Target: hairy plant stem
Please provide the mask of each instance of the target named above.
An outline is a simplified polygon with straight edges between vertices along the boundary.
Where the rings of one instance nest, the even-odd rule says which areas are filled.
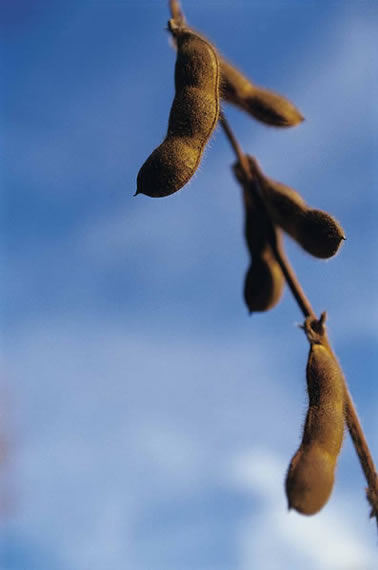
[[[378,526],[378,476],[370,450],[344,376],[346,402],[345,407],[346,423],[368,485],[366,491],[367,499],[371,507],[370,517],[375,517]],[[263,194],[259,188],[258,179],[253,181],[258,190],[254,192],[254,198],[259,203],[271,227],[269,234],[271,248],[280,266],[289,287],[301,311],[305,318],[309,317],[318,318],[303,290],[293,269],[282,248],[276,238],[276,231],[264,202]],[[222,111],[219,121],[240,165],[245,181],[245,187],[252,188],[249,184],[252,180],[252,176],[246,155],[243,152]],[[178,0],[168,0],[172,17],[181,25],[185,23],[185,17]],[[333,352],[328,337],[326,337],[329,350]]]

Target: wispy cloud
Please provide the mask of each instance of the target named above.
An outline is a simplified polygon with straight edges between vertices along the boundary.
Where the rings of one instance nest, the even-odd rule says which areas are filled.
[[[297,441],[305,387],[293,394],[288,390],[287,378],[300,376],[295,383],[303,383],[304,375],[289,355],[271,359],[271,338],[256,337],[256,343],[229,336],[215,341],[208,333],[196,337],[174,334],[167,330],[127,333],[118,325],[102,323],[102,327],[70,321],[42,321],[31,329],[18,330],[8,349],[8,375],[13,385],[14,403],[13,415],[18,434],[16,486],[20,499],[10,527],[38,545],[42,537],[69,567],[85,568],[89,557],[94,570],[102,570],[105,559],[118,566],[126,559],[136,568],[144,568],[148,560],[142,553],[146,547],[153,554],[161,551],[163,569],[173,568],[185,549],[185,541],[172,539],[173,527],[178,536],[191,536],[191,549],[212,542],[212,532],[220,533],[225,548],[233,549],[234,534],[229,530],[239,528],[241,539],[240,569],[253,568],[253,561],[265,559],[267,568],[278,560],[312,561],[313,569],[320,562],[330,569],[343,547],[350,560],[370,561],[370,552],[360,533],[343,524],[340,509],[345,498],[340,500],[335,512],[331,509],[305,527],[297,522],[296,514],[287,514],[282,485],[286,467],[281,458],[283,448],[289,460]],[[191,501],[211,496],[215,488],[217,492],[214,507],[211,502],[200,511],[188,509]],[[325,527],[334,544],[326,553],[316,553],[316,542],[324,533]],[[246,519],[246,507],[240,508],[240,493],[257,503]],[[264,449],[248,451],[253,441],[260,441]],[[203,524],[203,533],[194,532],[194,524]],[[365,503],[361,501],[361,519],[366,518]],[[296,546],[299,536],[302,544],[302,553]],[[217,502],[216,525],[212,522]],[[276,553],[268,546],[278,544]],[[230,500],[222,507],[225,495]]]
[[[288,513],[282,488],[277,487],[277,473],[282,473],[287,466],[283,463],[281,457],[261,448],[254,448],[236,457],[233,468],[233,479],[236,485],[254,498],[258,498],[258,515],[255,506],[249,518],[240,525],[240,570],[251,570],[257,567],[268,569],[287,567],[290,563],[290,568],[308,568],[312,570],[351,570],[358,568],[369,570],[375,567],[376,554],[375,549],[367,539],[360,525],[356,523],[355,513],[362,510],[358,504],[353,507],[339,496],[335,501],[334,496],[322,512],[313,517],[304,517],[293,512]]]

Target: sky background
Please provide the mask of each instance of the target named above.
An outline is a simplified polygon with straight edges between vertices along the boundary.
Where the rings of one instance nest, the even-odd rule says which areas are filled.
[[[280,305],[270,312],[249,317],[241,297],[248,256],[242,235],[243,215],[240,192],[229,169],[235,159],[219,127],[193,180],[176,195],[158,200],[134,195],[138,169],[165,135],[172,98],[175,55],[165,29],[169,15],[166,0],[49,2],[37,0],[0,0],[1,83],[2,222],[1,226],[3,371],[0,389],[0,570],[276,570],[373,570],[376,566],[377,537],[364,495],[365,482],[348,434],[340,457],[334,493],[323,511],[310,519],[287,510],[283,486],[287,466],[299,443],[306,410],[305,368],[309,345],[297,325],[303,319],[287,290]],[[256,156],[266,174],[297,189],[311,205],[328,211],[341,221],[348,239],[332,261],[313,260],[288,239],[285,248],[317,313],[327,308],[330,338],[347,376],[372,452],[378,462],[378,227],[378,107],[377,50],[378,2],[365,0],[185,1],[187,20],[213,40],[222,54],[236,64],[257,83],[288,96],[307,119],[292,131],[267,128],[228,106],[224,110],[245,151]]]

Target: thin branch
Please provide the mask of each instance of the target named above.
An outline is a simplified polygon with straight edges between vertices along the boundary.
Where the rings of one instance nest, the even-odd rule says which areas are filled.
[[[299,282],[297,277],[286,256],[281,246],[277,243],[276,245],[272,244],[272,249],[277,261],[279,264],[289,287],[297,303],[305,318],[309,316],[315,317],[315,314],[308,299],[307,298]]]
[[[370,518],[375,517],[378,527],[378,477],[372,456],[371,456],[367,441],[359,420],[350,392],[346,388],[346,421],[352,441],[359,458],[361,466],[368,484],[368,488],[366,490],[367,499],[371,507]]]
[[[180,2],[177,0],[169,0],[169,7],[171,14],[172,17],[178,25],[182,25],[185,24],[185,17],[181,9]]]
[[[234,151],[236,156],[239,163],[242,167],[246,180],[251,180],[252,176],[251,172],[246,155],[242,151],[241,147],[238,142],[224,115],[223,110],[220,113],[219,121]]]

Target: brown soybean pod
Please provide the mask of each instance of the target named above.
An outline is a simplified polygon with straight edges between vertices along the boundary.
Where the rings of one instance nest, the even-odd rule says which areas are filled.
[[[266,247],[260,256],[253,257],[252,261],[247,271],[244,284],[244,299],[250,313],[267,311],[275,306],[281,300],[285,282],[281,269],[274,257],[270,247]]]
[[[216,125],[219,115],[219,93],[220,71],[217,53],[214,47],[204,38],[189,28],[179,27],[171,20],[168,25],[177,42],[177,56],[175,68],[175,96],[170,113],[166,137],[147,159],[138,173],[136,194],[142,193],[152,197],[160,197],[167,196],[179,190],[190,180],[198,167],[205,147]]]
[[[309,407],[306,418],[301,445],[291,460],[286,479],[286,492],[288,500],[289,509],[293,508],[302,514],[311,515],[316,513],[326,504],[332,491],[337,458],[341,449],[343,439],[345,418],[345,386],[342,371],[326,340],[324,323],[325,312],[319,321],[311,317],[306,318],[304,329],[310,343],[310,350],[306,369],[307,387],[309,398]]]
[[[303,116],[293,104],[287,99],[281,95],[272,91],[258,86],[254,84],[232,65],[223,59],[221,59],[221,95],[224,100],[240,108],[245,111],[256,119],[271,126],[280,127],[289,127],[296,126],[304,120]]]
[[[243,187],[243,198],[245,213],[245,222],[244,231],[248,249],[251,257],[251,262],[246,274],[244,284],[244,299],[250,313],[267,311],[275,306],[282,297],[285,281],[283,274],[280,267],[275,258],[268,240],[268,230],[265,217],[261,209],[256,203],[250,190],[246,187],[242,177],[238,163],[233,166],[235,175]],[[281,238],[279,230],[277,233],[277,241]]]
[[[330,215],[326,212],[310,208],[299,194],[293,189],[264,175],[256,160],[252,157],[248,156],[250,166],[254,175],[258,177],[273,221],[292,237],[306,251],[316,257],[324,259],[329,258],[336,254],[345,236],[343,229],[339,223]]]

